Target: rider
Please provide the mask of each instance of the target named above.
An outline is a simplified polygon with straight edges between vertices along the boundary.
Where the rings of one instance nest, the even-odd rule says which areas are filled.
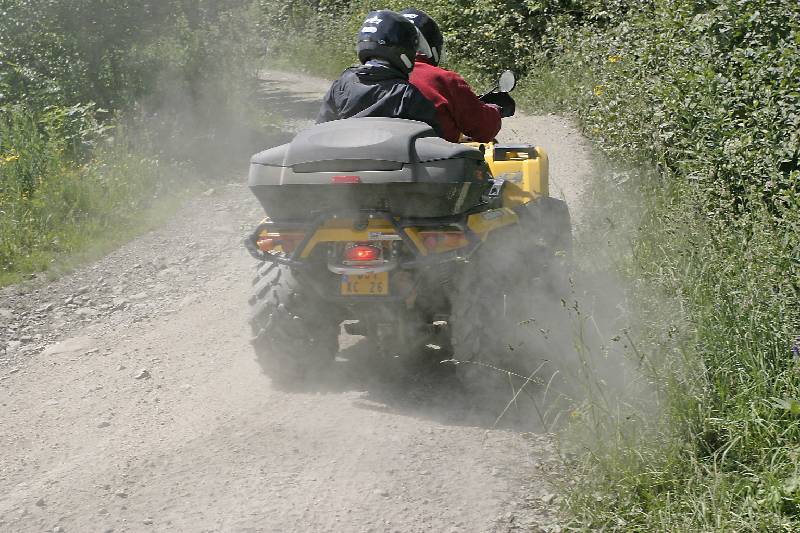
[[[442,58],[444,39],[437,23],[423,11],[411,8],[399,12],[416,26],[420,34],[416,58],[416,65],[410,76],[410,81],[435,105],[444,138],[452,142],[459,142],[462,133],[474,140],[481,142],[490,142],[501,129],[501,116],[510,116],[513,102],[506,93],[493,94],[492,98],[498,105],[487,103],[480,100],[461,76],[438,66]],[[504,112],[505,106],[510,108]]]
[[[347,69],[332,85],[325,96],[317,119],[317,123],[353,117],[388,117],[409,119],[427,122],[441,135],[436,108],[409,80],[409,74],[414,67],[419,34],[415,26],[404,17],[391,10],[370,11],[359,32],[356,50],[362,65]]]

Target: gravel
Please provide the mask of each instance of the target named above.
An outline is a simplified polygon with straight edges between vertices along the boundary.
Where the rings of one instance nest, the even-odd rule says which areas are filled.
[[[346,336],[347,357],[324,381],[294,390],[274,389],[253,360],[247,325],[247,303],[254,263],[241,246],[242,237],[264,214],[242,181],[216,186],[190,200],[165,226],[145,234],[94,263],[52,281],[42,274],[19,285],[0,289],[0,429],[0,531],[213,531],[560,531],[552,480],[559,478],[560,464],[550,435],[492,428],[496,413],[487,413],[438,373],[390,384],[374,380],[368,344]],[[510,123],[506,139],[544,144],[550,151],[553,185],[569,199],[586,172],[581,137],[559,117],[521,117]],[[267,105],[313,109],[325,80],[272,73]],[[309,119],[293,116],[292,124],[300,128]]]

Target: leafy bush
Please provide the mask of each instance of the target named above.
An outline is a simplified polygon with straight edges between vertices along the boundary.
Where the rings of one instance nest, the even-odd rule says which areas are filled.
[[[157,92],[165,78],[183,83],[189,91],[221,73],[235,74],[243,68],[254,68],[246,64],[258,42],[254,37],[252,0],[204,0],[189,3],[176,0],[145,2],[134,0],[103,2],[95,0],[69,0],[58,2],[32,2],[24,0],[2,0],[0,7],[4,15],[0,20],[0,33],[3,37],[0,53],[3,93],[0,103],[22,101],[35,105],[45,102],[50,104],[92,102],[109,109],[120,109]]]
[[[623,525],[625,530],[738,530],[791,531],[800,523],[796,477],[797,405],[800,382],[797,338],[800,321],[800,204],[798,200],[798,65],[800,61],[800,11],[794,2],[762,0],[691,2],[661,1],[618,24],[576,26],[564,20],[549,27],[524,94],[534,102],[543,94],[546,105],[575,110],[589,135],[611,160],[658,169],[658,174],[633,175],[625,186],[599,180],[594,188],[607,190],[608,213],[622,213],[632,196],[622,191],[635,187],[646,208],[626,263],[629,277],[640,290],[644,281],[650,290],[631,295],[639,309],[657,308],[670,298],[680,302],[680,316],[657,315],[641,324],[641,335],[655,337],[666,321],[682,324],[682,333],[656,346],[652,356],[662,355],[654,367],[665,366],[653,385],[664,390],[665,423],[645,421],[639,431],[650,436],[612,450],[597,442],[593,461],[587,463],[586,492],[574,496],[572,509],[585,525]],[[690,369],[691,379],[674,367],[671,357]]]
[[[260,147],[267,125],[252,104],[257,87],[258,60],[263,47],[255,0],[204,0],[189,3],[177,0],[159,2],[76,0],[57,2],[33,2],[26,0],[0,0],[0,143],[0,209],[4,214],[0,228],[0,280],[15,279],[19,274],[45,268],[55,252],[72,252],[91,245],[91,240],[130,230],[136,210],[145,208],[186,161],[206,177],[226,171],[232,158],[239,163]]]
[[[378,9],[398,9],[413,7],[426,11],[438,22],[445,36],[445,61],[472,76],[495,76],[505,68],[513,68],[519,73],[525,73],[532,65],[530,60],[541,48],[541,41],[553,21],[564,19],[577,26],[586,24],[607,25],[619,21],[628,13],[642,9],[650,3],[625,0],[490,0],[478,3],[465,0],[424,0],[414,3],[396,0],[379,3],[367,0],[293,0],[286,2],[259,0],[266,21],[265,26],[273,30],[266,33],[274,57],[298,66],[334,77],[346,66],[356,61],[354,51],[355,39],[359,26],[367,12]]]

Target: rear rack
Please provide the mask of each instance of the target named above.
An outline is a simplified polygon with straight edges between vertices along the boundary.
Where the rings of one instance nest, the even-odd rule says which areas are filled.
[[[411,268],[439,264],[470,255],[480,243],[481,239],[469,226],[467,222],[471,212],[451,216],[418,218],[410,217],[396,217],[385,211],[371,210],[328,211],[320,214],[310,221],[296,222],[263,222],[244,240],[244,244],[249,253],[259,261],[276,263],[299,269],[308,267],[309,263],[300,260],[301,255],[317,231],[331,218],[353,218],[354,225],[367,224],[370,219],[381,219],[389,222],[401,239],[414,254],[414,258],[400,263],[400,268]],[[463,232],[468,242],[466,247],[455,250],[427,255],[423,254],[408,234],[405,228],[413,227],[422,228],[449,226],[457,228]],[[291,254],[280,252],[264,252],[259,249],[256,243],[260,234],[265,230],[270,233],[277,233],[281,230],[299,230],[304,232],[304,237]]]

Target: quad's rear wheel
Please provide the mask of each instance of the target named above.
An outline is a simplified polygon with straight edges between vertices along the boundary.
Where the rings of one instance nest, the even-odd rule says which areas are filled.
[[[495,389],[501,386],[511,392],[511,385],[519,386],[523,380],[508,373],[526,376],[541,363],[543,357],[557,354],[544,354],[546,342],[540,331],[555,305],[560,307],[560,301],[568,287],[571,238],[569,215],[564,203],[556,199],[543,198],[523,207],[520,213],[520,223],[492,233],[460,271],[456,292],[451,298],[451,326],[454,357],[459,363],[456,367],[457,376],[468,388]]]
[[[520,313],[515,311],[520,295],[524,290],[519,284],[527,275],[515,271],[514,260],[509,260],[503,245],[496,240],[484,243],[463,268],[458,279],[456,294],[451,297],[451,340],[455,359],[460,362],[456,367],[456,373],[466,386],[471,386],[478,382],[492,381],[500,373],[489,367],[511,369],[512,355],[519,342],[518,324],[522,319]],[[507,247],[511,247],[516,228],[511,231],[503,231]]]
[[[338,347],[339,315],[308,286],[304,286],[301,279],[287,266],[275,264],[263,264],[253,282],[254,293],[250,300],[251,308],[250,324],[253,332],[252,343],[259,363],[265,373],[278,383],[300,381],[312,374],[319,372],[333,362]]]
[[[572,270],[572,253],[573,247],[571,225],[571,219],[567,205],[564,201],[549,197],[541,197],[521,207],[519,211],[520,223],[527,234],[531,265],[537,269],[537,275],[546,285],[546,290],[557,299],[564,296],[570,290],[569,277]]]

